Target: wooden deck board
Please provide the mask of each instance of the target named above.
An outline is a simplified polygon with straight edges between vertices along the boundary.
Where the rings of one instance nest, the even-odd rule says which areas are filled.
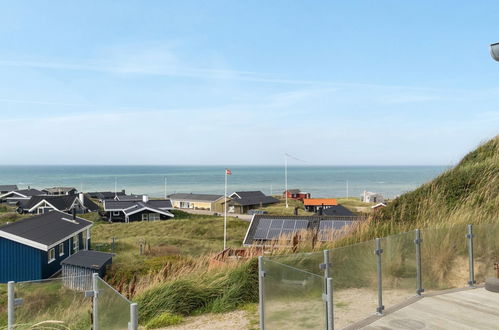
[[[487,291],[483,288],[476,289],[425,297],[407,306],[382,317],[369,325],[362,328],[366,330],[409,329],[499,329],[499,293],[495,293]]]

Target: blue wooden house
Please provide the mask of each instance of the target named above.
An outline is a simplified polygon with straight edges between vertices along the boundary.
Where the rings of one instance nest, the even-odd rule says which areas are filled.
[[[46,279],[58,273],[61,269],[61,262],[65,259],[81,250],[86,250],[90,248],[90,229],[93,222],[59,211],[53,211],[14,222],[0,227],[0,283],[5,283],[9,281],[22,281]]]

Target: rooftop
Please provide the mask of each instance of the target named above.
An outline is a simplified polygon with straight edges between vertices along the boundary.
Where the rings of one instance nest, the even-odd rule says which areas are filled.
[[[171,194],[167,196],[169,198],[173,200],[186,201],[192,201],[209,202],[213,202],[223,197],[223,195],[209,194],[203,194],[183,193],[174,193],[176,194]]]
[[[0,191],[8,192],[16,190],[18,190],[18,186],[16,185],[0,185]]]
[[[42,189],[45,191],[49,193],[66,193],[77,189],[73,187],[65,187],[59,186],[61,187],[53,187]]]
[[[249,205],[270,204],[279,202],[279,200],[271,196],[267,196],[260,191],[237,191],[230,195],[231,200],[228,204],[236,204],[244,206]]]
[[[62,261],[62,264],[72,265],[75,266],[97,270],[100,270],[105,264],[111,260],[114,254],[101,252],[97,251],[87,250],[82,250],[74,254]]]
[[[337,205],[337,200],[333,198],[310,198],[308,199],[304,199],[303,202],[305,206],[312,206],[331,205]]]
[[[84,230],[92,226],[92,222],[78,217],[73,220],[73,216],[63,212],[55,211],[23,219],[0,227],[0,237],[11,240],[46,251],[51,247]]]

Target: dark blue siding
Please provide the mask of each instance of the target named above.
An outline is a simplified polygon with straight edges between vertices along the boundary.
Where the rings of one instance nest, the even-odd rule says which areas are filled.
[[[48,252],[44,251],[39,251],[41,252],[41,256],[42,278],[48,278],[58,272],[61,268],[61,262],[65,259],[71,255],[69,253],[71,245],[70,239],[63,242],[64,246],[64,255],[60,256],[59,245],[54,247],[55,253],[55,260],[48,264]],[[70,253],[73,254],[73,252]]]
[[[42,263],[42,259],[41,255],[43,251],[6,239],[0,237],[0,283],[4,283],[10,281],[20,281],[37,280],[42,278],[41,267]]]

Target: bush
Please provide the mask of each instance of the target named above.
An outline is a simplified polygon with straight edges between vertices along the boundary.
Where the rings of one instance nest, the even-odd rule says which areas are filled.
[[[183,321],[183,317],[179,315],[172,314],[168,312],[164,312],[166,313],[161,314],[156,317],[152,318],[146,325],[146,328],[151,329],[152,329],[169,326],[178,324],[182,322]]]
[[[189,277],[160,284],[135,297],[140,306],[140,318],[142,322],[149,322],[167,311],[171,313],[187,316],[195,313],[212,312],[224,312],[233,310],[245,304],[258,301],[258,286],[257,259],[252,260],[233,269],[220,272],[208,273],[202,276],[197,276],[193,274]]]

